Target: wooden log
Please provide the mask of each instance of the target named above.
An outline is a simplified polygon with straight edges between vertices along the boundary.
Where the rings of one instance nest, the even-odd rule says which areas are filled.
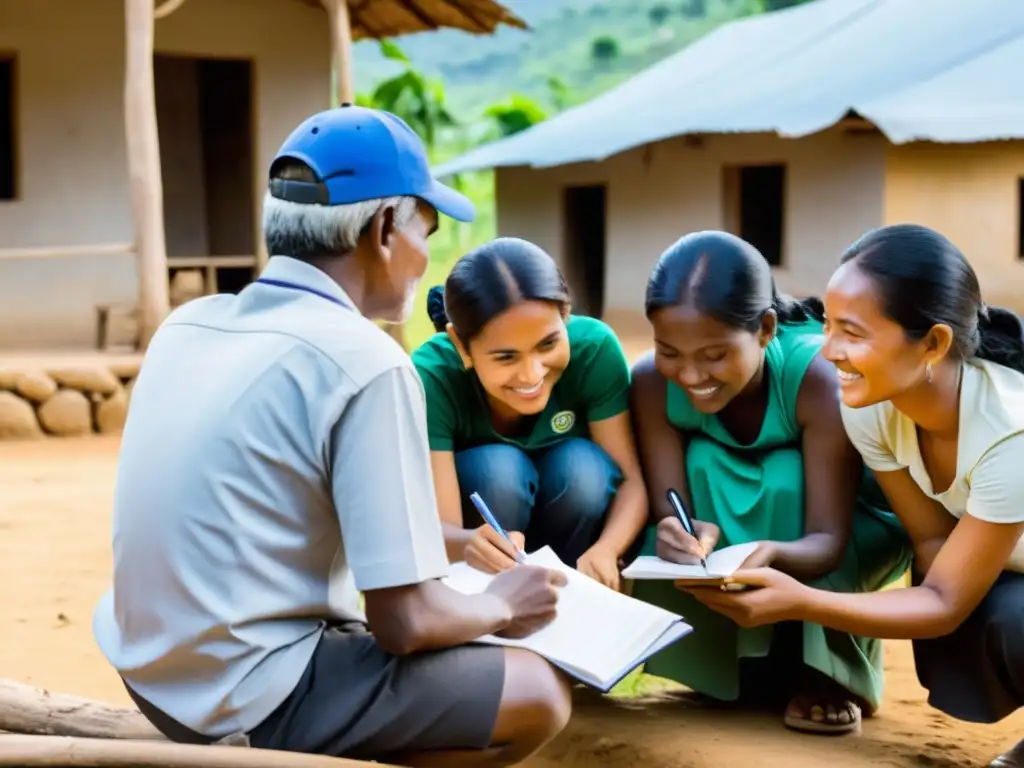
[[[145,349],[157,328],[169,311],[168,278],[163,212],[163,201],[153,66],[154,16],[153,0],[125,0],[126,43],[124,100],[127,155],[139,286],[140,328],[140,349]]]
[[[169,742],[135,707],[121,707],[71,695],[48,691],[0,678],[0,766],[138,766],[142,768],[189,768],[201,766],[212,768],[234,768],[242,766],[253,768],[351,768],[357,766],[382,765],[342,759],[239,747],[182,745]]]
[[[220,746],[201,746],[149,741],[126,741],[50,736],[0,735],[0,766],[30,766],[112,768],[366,768],[372,765],[384,765],[340,758],[257,749]]]
[[[165,737],[135,708],[115,706],[71,695],[52,692],[0,678],[0,730],[19,734],[92,737],[103,739],[124,739],[166,741]]]

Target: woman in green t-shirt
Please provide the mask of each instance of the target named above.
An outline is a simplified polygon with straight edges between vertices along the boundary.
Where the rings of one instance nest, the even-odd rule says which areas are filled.
[[[571,315],[567,286],[553,259],[536,245],[520,239],[500,238],[471,251],[456,263],[443,288],[431,289],[427,306],[438,333],[412,354],[424,386],[436,494],[450,560],[462,560],[493,573],[515,564],[515,552],[481,517],[468,497],[476,491],[519,546],[531,551],[548,545],[565,562],[614,589],[619,587],[619,561],[636,540],[647,518],[647,498],[632,437],[629,409],[629,366],[612,329],[597,319]]]
[[[647,284],[646,311],[654,332],[655,350],[633,369],[633,397],[638,444],[656,524],[648,533],[645,552],[683,563],[716,547],[761,542],[744,565],[770,565],[824,589],[847,592],[877,590],[906,572],[910,553],[906,536],[843,430],[835,369],[819,354],[823,341],[820,302],[788,300],[777,295],[768,263],[752,245],[726,232],[698,232],[682,238],[661,256]],[[785,707],[785,724],[795,729],[815,733],[844,733],[858,729],[863,709],[874,710],[881,697],[883,674],[881,642],[803,622],[744,630],[668,582],[637,581],[633,596],[683,614],[696,631],[649,660],[647,672],[674,679],[711,698]],[[670,487],[679,491],[693,516],[699,541],[686,534],[665,497]]]

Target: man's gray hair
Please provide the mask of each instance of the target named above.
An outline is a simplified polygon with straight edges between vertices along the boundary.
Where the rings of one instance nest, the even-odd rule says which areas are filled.
[[[263,231],[269,255],[283,255],[301,259],[316,256],[348,253],[355,249],[361,235],[378,210],[386,206],[395,207],[395,226],[400,228],[412,221],[417,209],[417,199],[412,197],[396,197],[372,199],[349,204],[332,205],[300,204],[275,198],[267,191],[263,207]],[[276,178],[300,181],[316,181],[314,174],[305,164],[297,161],[284,166],[274,174]]]

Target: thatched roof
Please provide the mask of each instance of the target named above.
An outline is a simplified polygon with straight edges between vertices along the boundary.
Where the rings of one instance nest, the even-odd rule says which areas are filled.
[[[524,21],[494,0],[349,0],[349,9],[353,39],[379,39],[444,28],[454,28],[477,34],[492,34],[500,24],[525,29],[526,25]],[[322,7],[320,0],[304,0],[307,4]]]

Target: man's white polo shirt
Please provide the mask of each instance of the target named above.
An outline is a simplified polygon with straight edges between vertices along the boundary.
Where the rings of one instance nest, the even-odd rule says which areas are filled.
[[[260,278],[305,287],[307,291],[257,281],[238,294],[200,298],[176,310],[155,334],[136,384],[123,436],[115,496],[113,589],[101,599],[94,616],[94,632],[101,650],[135,692],[184,725],[214,738],[254,728],[290,694],[308,664],[328,618],[364,620],[356,592],[404,585],[444,576],[448,568],[431,473],[422,385],[406,353],[378,327],[362,316],[337,284],[317,268],[287,257],[273,257]]]

